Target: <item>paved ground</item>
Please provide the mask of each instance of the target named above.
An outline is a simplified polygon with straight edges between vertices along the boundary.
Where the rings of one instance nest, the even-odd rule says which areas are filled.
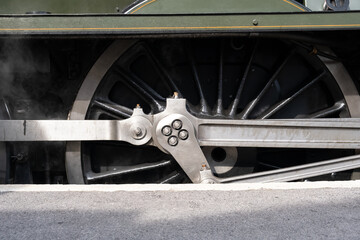
[[[124,188],[113,188],[98,186],[92,189],[68,188],[52,186],[36,190],[36,186],[28,188],[0,186],[0,239],[360,239],[360,182],[350,187],[331,186],[308,188],[315,185],[308,183],[303,187],[291,187],[301,185],[281,185],[273,188],[268,185],[261,187],[235,187],[223,189],[218,185],[212,190],[191,188],[169,187],[159,189],[143,186]]]

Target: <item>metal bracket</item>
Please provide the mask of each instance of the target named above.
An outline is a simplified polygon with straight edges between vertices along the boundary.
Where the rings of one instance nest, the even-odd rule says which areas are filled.
[[[161,146],[164,149],[174,157],[174,158],[192,181],[194,183],[200,183],[201,181],[200,171],[209,169],[209,166],[205,157],[200,147],[195,134],[194,127],[190,120],[184,116],[179,114],[172,114],[162,119],[157,125],[156,130],[157,141]]]

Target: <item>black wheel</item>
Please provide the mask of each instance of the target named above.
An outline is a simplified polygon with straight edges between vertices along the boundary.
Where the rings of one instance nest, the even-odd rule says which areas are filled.
[[[341,75],[316,56],[309,54],[309,51],[289,41],[280,40],[235,38],[217,38],[213,39],[155,39],[134,41],[122,40],[114,42],[93,67],[83,83],[70,115],[70,119],[124,119],[130,117],[133,108],[138,104],[148,113],[154,114],[164,110],[166,98],[171,96],[175,92],[187,100],[189,113],[201,118],[246,119],[334,118],[358,116],[359,110],[347,98],[354,94],[348,89],[356,89],[349,76]],[[190,181],[173,158],[154,147],[146,146],[139,147],[120,142],[100,142],[86,143],[68,143],[66,159],[68,178],[71,183],[182,183]],[[286,167],[354,154],[351,150],[272,149],[258,148],[206,147],[203,151],[215,174],[220,177],[231,176]],[[340,62],[341,71],[346,73]]]

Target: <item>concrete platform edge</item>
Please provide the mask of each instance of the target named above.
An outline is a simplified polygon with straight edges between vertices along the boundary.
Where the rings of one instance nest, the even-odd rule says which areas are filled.
[[[137,184],[115,185],[0,185],[0,192],[94,192],[92,191],[101,192],[113,192],[124,191],[131,192],[154,191],[235,191],[258,190],[285,190],[308,189],[321,189],[328,188],[332,189],[337,188],[360,188],[360,180],[355,181],[314,182],[299,182],[285,183],[281,182],[277,183],[254,183],[232,184],[164,184],[160,185],[156,184]]]

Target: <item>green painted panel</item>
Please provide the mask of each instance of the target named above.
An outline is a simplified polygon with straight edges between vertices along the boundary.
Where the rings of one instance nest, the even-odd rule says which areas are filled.
[[[86,35],[99,34],[115,35],[119,36],[131,34],[168,34],[191,33],[201,34],[202,33],[230,33],[273,31],[286,31],[339,30],[360,29],[360,12],[336,13],[328,13],[301,13],[257,14],[229,14],[225,16],[216,14],[208,15],[161,15],[157,16],[141,15],[118,15],[96,16],[69,16],[65,17],[48,15],[40,16],[34,16],[0,17],[0,35],[4,36],[15,35],[25,35],[78,34]]]
[[[160,14],[164,13],[169,14],[201,13],[242,13],[265,12],[297,12],[306,11],[304,7],[291,0],[220,0],[151,0],[147,0],[130,9],[127,13],[134,14]]]
[[[146,0],[134,7],[127,13],[144,14],[179,14],[202,13],[240,13],[263,12],[294,12],[305,11],[303,6],[291,0],[204,0]],[[49,12],[53,14],[90,13],[117,13],[136,0],[0,0],[1,7],[0,14],[24,14],[28,12]]]
[[[1,7],[0,10],[0,14],[24,14],[28,12],[39,11],[49,12],[54,14],[58,14],[81,13],[115,13],[122,10],[127,6],[135,0],[0,0]]]

